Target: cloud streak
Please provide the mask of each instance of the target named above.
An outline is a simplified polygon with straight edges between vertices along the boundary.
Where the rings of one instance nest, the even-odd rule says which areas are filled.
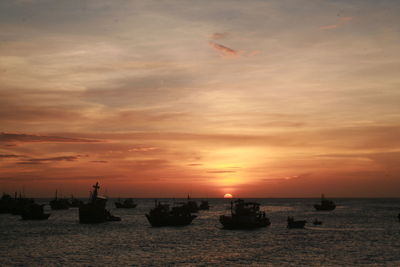
[[[103,141],[91,139],[75,138],[74,138],[55,136],[34,135],[30,134],[24,134],[6,133],[2,132],[4,133],[0,133],[0,142],[4,142],[4,143],[8,142],[27,143],[90,143],[101,142]]]
[[[216,51],[217,51],[220,56],[225,57],[235,57],[239,56],[239,55],[238,51],[235,50],[223,45],[210,41],[212,42],[209,42],[210,47],[211,47]]]

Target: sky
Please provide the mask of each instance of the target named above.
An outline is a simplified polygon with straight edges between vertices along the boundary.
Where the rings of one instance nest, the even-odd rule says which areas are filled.
[[[400,197],[400,1],[391,0],[374,1],[370,0],[259,0],[240,1],[230,0],[111,1],[99,0],[1,0],[0,5],[0,191],[11,193],[17,191],[30,196],[53,196],[56,189],[64,195],[87,196],[91,186],[98,181],[103,194],[116,197],[220,197],[229,192],[235,197],[318,197],[321,193],[333,197]]]

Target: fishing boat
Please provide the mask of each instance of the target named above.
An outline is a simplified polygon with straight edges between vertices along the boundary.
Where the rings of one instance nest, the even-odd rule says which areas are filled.
[[[135,203],[134,202],[132,198],[129,198],[122,201],[120,199],[116,202],[115,203],[116,208],[120,208],[131,209],[136,208],[137,204]]]
[[[52,210],[64,210],[69,209],[70,205],[69,200],[65,198],[58,198],[58,194],[56,189],[55,196],[56,197],[52,200],[51,200],[49,204]]]
[[[199,206],[199,210],[209,210],[210,206],[208,201],[202,200],[200,205]]]
[[[335,203],[331,200],[326,199],[322,193],[321,198],[321,203],[319,204],[315,204],[314,207],[317,211],[330,211],[335,209],[336,207]]]
[[[170,205],[165,203],[160,202],[156,200],[155,202],[155,206],[146,216],[149,222],[153,227],[169,226],[183,226],[188,225],[192,223],[193,219],[197,217],[196,215],[192,215],[189,208],[186,203],[181,204],[177,204],[177,206],[170,207]]]
[[[287,227],[288,228],[290,229],[295,228],[300,228],[300,229],[304,228],[305,225],[307,221],[303,220],[294,220],[294,218],[292,217],[288,217],[287,222],[288,222]]]
[[[11,195],[4,193],[3,194],[0,200],[0,214],[3,213],[10,213],[14,204],[14,200]]]
[[[187,207],[191,213],[197,213],[199,211],[199,207],[196,201],[192,200],[191,199],[189,195],[188,194],[187,200],[187,204],[186,202]]]
[[[35,203],[33,198],[27,198],[21,195],[23,194],[20,193],[18,198],[17,196],[17,192],[15,192],[14,201],[13,201],[11,206],[10,207],[10,213],[14,215],[22,215],[23,211],[30,205]]]
[[[46,220],[49,218],[50,214],[48,214],[44,213],[44,209],[43,208],[44,204],[41,204],[33,203],[28,205],[24,208],[24,209],[21,214],[21,216],[23,220]]]
[[[265,212],[260,210],[260,204],[253,202],[245,202],[243,199],[239,199],[234,202],[231,202],[230,215],[221,215],[219,219],[221,224],[222,224],[224,229],[252,229],[261,227],[265,227],[270,225],[270,220],[265,216]]]
[[[91,193],[90,199],[88,203],[85,203],[79,206],[79,219],[80,223],[100,223],[108,221],[120,221],[121,218],[112,215],[105,207],[107,202],[106,198],[98,195],[98,190],[100,187],[97,182],[93,187],[95,189]]]
[[[76,208],[83,204],[83,201],[74,197],[72,194],[71,197],[69,200],[69,206],[75,208]]]

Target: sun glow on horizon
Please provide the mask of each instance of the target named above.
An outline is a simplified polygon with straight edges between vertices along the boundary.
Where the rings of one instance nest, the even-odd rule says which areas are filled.
[[[233,198],[232,194],[228,193],[227,192],[224,196],[224,198]]]

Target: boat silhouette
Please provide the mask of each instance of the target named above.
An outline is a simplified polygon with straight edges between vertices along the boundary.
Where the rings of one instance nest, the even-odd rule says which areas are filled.
[[[78,207],[83,204],[83,201],[74,197],[72,194],[71,197],[69,201],[69,206],[74,208]]]
[[[315,204],[314,207],[317,211],[330,211],[335,209],[336,207],[335,203],[331,200],[326,199],[322,193],[321,198],[321,203],[319,204]]]
[[[17,193],[15,192],[14,200],[11,204],[10,209],[10,213],[14,215],[21,215],[28,206],[35,203],[34,200],[35,199],[23,197],[21,193],[20,192],[19,197],[17,197]]]
[[[97,182],[93,187],[95,189],[91,193],[90,201],[79,206],[79,219],[80,223],[100,223],[108,221],[120,221],[121,218],[114,216],[105,208],[107,199],[98,195],[98,190],[100,187]]]
[[[50,214],[48,214],[44,213],[44,209],[43,208],[44,204],[31,203],[25,207],[21,214],[22,219],[25,220],[45,220],[49,218]]]
[[[287,221],[288,225],[287,223],[287,228],[291,229],[294,228],[300,228],[300,229],[304,228],[305,225],[307,221],[303,220],[294,220],[294,218],[292,217],[288,217]]]
[[[11,195],[4,193],[3,194],[0,200],[0,214],[3,213],[10,213],[12,210],[13,205],[14,207],[14,202],[15,200]]]
[[[169,204],[163,203],[156,200],[155,202],[155,206],[146,216],[152,227],[172,226],[182,226],[189,225],[197,216],[191,214],[189,206],[185,203],[179,203],[171,208]]]
[[[70,205],[69,200],[65,198],[58,198],[58,194],[57,189],[55,193],[55,198],[52,200],[51,200],[49,204],[52,210],[64,210],[69,209]]]
[[[221,224],[222,224],[224,229],[252,229],[261,227],[265,227],[270,225],[270,220],[265,216],[265,212],[260,211],[260,204],[253,202],[246,202],[241,199],[239,199],[234,202],[231,202],[231,215],[221,215],[219,219]]]
[[[191,199],[189,195],[187,197],[187,204],[186,202],[187,207],[191,213],[197,213],[199,211],[199,207],[196,201],[192,200]]]
[[[129,198],[122,201],[120,199],[116,202],[115,203],[116,208],[120,208],[131,209],[136,208],[137,204],[135,203],[134,202],[132,198]]]
[[[202,200],[200,206],[199,204],[199,208],[197,209],[202,210],[209,210],[210,206],[208,201]]]

